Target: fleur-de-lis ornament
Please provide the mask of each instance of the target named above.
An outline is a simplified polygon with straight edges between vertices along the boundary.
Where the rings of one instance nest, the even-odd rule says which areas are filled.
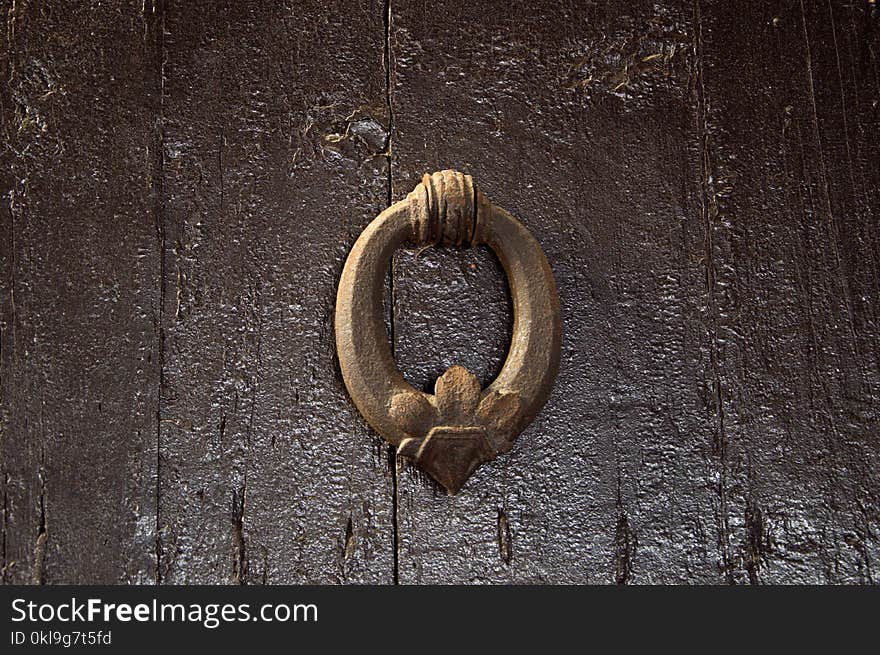
[[[509,450],[515,438],[540,410],[549,395],[559,365],[561,332],[559,303],[552,271],[537,241],[520,222],[490,202],[475,186],[471,177],[451,170],[425,176],[413,192],[381,213],[361,234],[347,259],[337,292],[336,341],[341,371],[351,397],[372,428],[454,495],[478,466]],[[382,291],[389,261],[395,249],[407,240],[417,245],[489,245],[498,256],[509,279],[513,306],[513,329],[510,352],[498,377],[483,391],[477,378],[461,366],[452,366],[436,382],[434,395],[415,390],[398,371],[389,347],[384,322]]]
[[[434,396],[407,391],[396,394],[391,401],[390,413],[408,436],[398,445],[398,453],[411,459],[453,494],[457,492],[475,469],[481,464],[510,449],[512,442],[510,434],[517,417],[520,403],[518,394],[492,391],[481,398],[481,387],[477,378],[462,366],[451,366],[436,382]]]

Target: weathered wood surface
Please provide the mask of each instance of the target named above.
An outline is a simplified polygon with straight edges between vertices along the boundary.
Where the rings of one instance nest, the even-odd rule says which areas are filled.
[[[24,3],[5,5],[6,65],[3,101],[5,149],[3,344],[4,581],[61,582],[389,582],[393,580],[392,473],[386,450],[372,438],[346,396],[334,361],[332,319],[335,284],[351,241],[387,202],[388,178],[384,9],[375,2],[304,6],[203,2],[70,10],[64,2],[44,10]]]
[[[863,4],[790,2],[752,3],[736,8],[721,2],[702,6],[698,54],[701,64],[699,103],[702,127],[704,217],[710,229],[712,306],[709,326],[716,344],[714,365],[727,526],[722,536],[732,579],[774,582],[877,582],[880,549],[880,423],[880,360],[878,356],[878,164],[877,16]],[[752,47],[739,47],[739,34],[750,34]]]
[[[428,13],[415,3],[392,3],[394,196],[407,192],[421,171],[450,166],[472,173],[490,197],[526,222],[543,244],[557,273],[565,324],[562,367],[555,394],[511,454],[479,472],[458,497],[450,499],[406,468],[399,483],[399,578],[403,582],[876,582],[880,438],[878,434],[877,213],[877,17],[874,5],[833,3],[618,3],[535,10],[533,4],[459,3]],[[509,329],[497,267],[486,254],[434,253],[400,255],[394,278],[396,355],[412,381],[426,386],[453,361],[475,367],[486,379],[501,363]]]
[[[341,0],[329,3],[2,3],[0,112],[3,116],[0,332],[0,445],[3,493],[2,582],[124,582],[204,583],[356,582],[877,582],[880,547],[880,332],[878,328],[880,165],[880,12],[872,2],[777,0],[765,3],[490,3]],[[443,168],[468,171],[492,200],[521,219],[541,242],[556,272],[564,320],[563,363],[553,397],[511,452],[483,468],[452,498],[406,463],[394,468],[387,448],[367,428],[344,392],[333,350],[333,301],[342,262],[359,232],[386,204],[405,195],[425,172]],[[511,326],[506,282],[488,251],[400,251],[390,276],[391,333],[399,366],[412,383],[427,390],[449,364],[464,364],[487,383],[502,365]]]
[[[387,203],[387,158],[383,156],[387,120],[383,50],[383,15],[380,3],[314,3],[310,6],[230,2],[169,3],[164,12],[163,312],[163,364],[159,474],[159,581],[176,583],[389,582],[393,579],[392,474],[384,448],[374,440],[346,396],[334,357],[333,311],[336,283],[352,240]]]
[[[3,582],[143,582],[153,580],[156,509],[156,458],[159,373],[157,312],[159,251],[156,236],[156,121],[159,98],[157,56],[152,39],[155,24],[135,6],[89,8],[58,3],[45,7],[3,3],[3,76],[0,88],[3,121],[2,186],[2,333],[0,442],[2,449],[3,518],[2,549]]]
[[[719,499],[712,479],[719,469],[712,438],[716,422],[703,375],[708,366],[708,338],[702,323],[705,305],[696,127],[689,81],[694,73],[689,53],[687,10],[654,15],[653,3],[621,3],[612,11],[585,6],[558,14],[553,21],[523,6],[508,13],[486,6],[474,17],[471,5],[464,2],[440,16],[424,16],[414,8],[397,18],[393,49],[402,63],[395,66],[394,125],[395,176],[406,179],[422,168],[435,168],[439,156],[472,173],[492,200],[524,221],[542,244],[557,276],[564,324],[562,364],[553,397],[510,454],[479,472],[459,497],[448,499],[404,471],[400,486],[400,578],[408,582],[578,582],[718,580]],[[483,258],[467,277],[472,305],[460,311],[458,290],[403,259],[395,277],[397,350],[405,367],[420,370],[433,363],[425,352],[456,359],[463,348],[470,360],[496,355],[507,338],[496,316],[504,310],[495,270]],[[464,317],[465,325],[426,336],[409,321],[437,313],[436,302]],[[454,266],[459,257],[446,253],[436,271]],[[488,295],[496,312],[480,310]],[[472,62],[467,76],[460,62]],[[407,56],[417,43],[418,57]]]

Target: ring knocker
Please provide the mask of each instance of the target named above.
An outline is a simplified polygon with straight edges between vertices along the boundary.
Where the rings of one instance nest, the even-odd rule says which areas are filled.
[[[476,187],[471,176],[449,170],[426,176],[410,195],[379,214],[360,235],[346,261],[338,288],[335,323],[337,349],[343,378],[353,401],[368,423],[402,455],[409,458],[453,494],[457,492],[478,466],[509,450],[516,436],[532,421],[547,400],[559,367],[561,332],[559,301],[553,274],[540,245],[520,222],[490,202]],[[419,245],[488,245],[496,253],[508,277],[513,307],[513,329],[509,352],[499,376],[483,391],[477,378],[461,366],[452,366],[436,381],[434,395],[415,390],[396,368],[383,318],[383,288],[393,251],[406,241]]]

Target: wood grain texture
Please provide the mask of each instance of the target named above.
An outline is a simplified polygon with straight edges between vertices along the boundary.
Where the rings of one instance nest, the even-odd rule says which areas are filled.
[[[0,90],[2,119],[2,293],[0,377],[3,507],[2,580],[9,583],[140,583],[154,580],[155,556],[158,366],[159,245],[156,226],[156,120],[159,95],[154,22],[147,3],[113,3],[89,7],[78,3],[3,3],[3,80]]]
[[[472,174],[494,201],[522,219],[543,243],[557,276],[564,310],[563,362],[554,397],[512,452],[476,474],[457,497],[449,498],[405,467],[399,475],[400,582],[871,582],[877,538],[877,473],[876,170],[866,165],[876,153],[875,106],[863,98],[876,96],[875,19],[869,6],[760,5],[615,3],[601,7],[447,3],[443,12],[424,13],[416,2],[392,4],[394,197],[404,194],[423,171],[451,166]],[[488,254],[438,251],[398,256],[394,276],[396,357],[408,378],[425,388],[452,362],[474,368],[487,383],[500,366],[510,336],[502,275]]]
[[[524,221],[542,244],[554,268],[562,302],[564,354],[556,388],[542,414],[520,437],[513,451],[477,473],[457,498],[445,497],[404,470],[400,484],[400,580],[406,582],[508,582],[721,581],[720,547],[721,517],[714,438],[715,409],[702,376],[709,363],[708,333],[702,323],[705,291],[698,185],[699,173],[693,94],[691,12],[676,8],[656,15],[652,3],[627,3],[608,10],[585,6],[533,10],[523,3],[508,10],[493,2],[477,11],[462,2],[437,17],[400,3],[393,23],[395,185],[406,188],[423,168],[456,167],[471,173],[493,201]],[[460,260],[459,254],[437,252],[431,269],[403,256],[395,272],[396,344],[400,364],[423,383],[432,378],[438,361],[491,361],[497,367],[509,336],[497,270],[486,257],[465,256],[465,294],[446,282]],[[464,318],[424,337],[420,322],[452,315]]]
[[[345,393],[334,356],[332,320],[336,285],[347,252],[359,232],[387,202],[386,111],[382,5],[378,3],[230,3],[197,2],[166,6],[164,53],[164,351],[159,508],[160,531],[160,580],[171,583],[274,583],[390,582],[393,574],[391,495],[393,479],[386,452],[371,436]]]
[[[723,459],[732,581],[832,583],[876,582],[880,509],[880,439],[877,410],[880,387],[877,309],[877,113],[860,95],[877,96],[877,81],[871,71],[866,31],[877,30],[866,4],[776,2],[734,7],[710,1],[701,5],[700,71],[705,213],[712,278],[712,327],[717,340],[717,392],[723,416]],[[737,48],[743,34],[750,34],[752,48]]]
[[[822,0],[563,3],[347,0],[292,2],[18,2],[0,3],[0,128],[0,465],[3,583],[358,583],[877,583],[880,552],[880,165],[880,11],[873,1]],[[454,498],[401,461],[365,426],[344,389],[333,349],[335,289],[347,252],[369,221],[428,172],[447,167],[472,174],[487,196],[522,220],[541,243],[556,273],[564,321],[562,366],[553,396],[510,453],[482,468]],[[451,364],[463,364],[487,384],[501,368],[511,334],[507,281],[488,250],[400,250],[388,278],[389,335],[405,378],[426,391]]]

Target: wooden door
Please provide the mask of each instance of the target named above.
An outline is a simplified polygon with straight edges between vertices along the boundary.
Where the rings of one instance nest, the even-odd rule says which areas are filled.
[[[0,331],[2,578],[5,583],[877,583],[880,554],[880,314],[878,10],[874,2],[547,2],[381,1],[3,3],[1,112],[3,117]],[[334,351],[333,302],[342,265],[356,237],[375,215],[411,190],[423,173],[447,168],[470,172],[488,197],[520,218],[542,244],[554,270],[563,307],[562,365],[551,400],[510,452],[480,470],[452,497],[392,452],[364,423],[346,393]],[[389,334],[398,365],[413,385],[428,390],[446,366],[463,363],[487,384],[499,370],[508,346],[511,321],[506,281],[487,250],[400,250],[388,275]]]

